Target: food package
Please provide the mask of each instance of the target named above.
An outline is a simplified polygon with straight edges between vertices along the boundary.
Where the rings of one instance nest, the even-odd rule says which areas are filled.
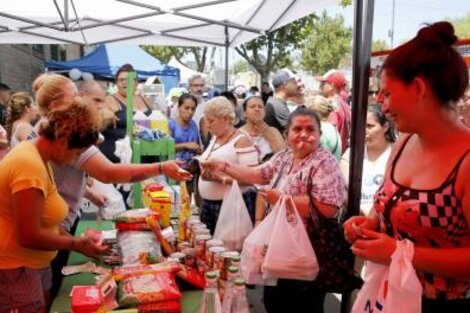
[[[175,273],[176,277],[193,286],[199,289],[204,289],[205,285],[205,279],[204,275],[200,274],[198,270],[194,268],[189,267],[183,264],[178,264],[181,270]]]
[[[101,291],[98,287],[94,286],[74,286],[71,292],[71,304],[72,312],[75,313],[105,312],[104,308],[103,297]]]
[[[121,307],[128,307],[137,306],[141,304],[146,304],[153,303],[176,300],[180,299],[182,295],[174,279],[173,274],[165,273],[156,273],[154,274],[150,274],[137,276],[125,279],[119,283],[119,289],[118,302]]]
[[[151,216],[156,220],[157,220],[161,217],[160,216],[159,212],[151,210],[148,208],[143,208],[139,209],[134,209],[128,210],[114,217],[114,221],[117,223],[145,223],[145,221],[146,217]]]
[[[166,301],[164,302],[157,303],[143,304],[138,306],[138,311],[141,313],[180,313],[182,310],[182,306],[180,302],[178,301]]]
[[[161,261],[162,255],[160,244],[152,232],[131,231],[118,232],[118,246],[122,259],[122,264],[125,265],[148,264],[157,263]]]
[[[119,281],[132,277],[147,274],[152,274],[164,272],[170,273],[174,273],[180,270],[179,264],[175,261],[169,261],[157,264],[143,265],[125,267],[113,268],[113,276],[114,280]]]
[[[171,196],[168,192],[161,190],[163,191],[150,192],[149,196],[150,202],[150,210],[160,213],[160,218],[159,222],[163,228],[167,227],[171,225],[170,221],[171,217],[171,207],[172,205]]]

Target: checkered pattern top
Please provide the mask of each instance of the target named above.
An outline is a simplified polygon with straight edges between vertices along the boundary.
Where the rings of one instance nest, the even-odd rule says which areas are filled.
[[[394,170],[397,162],[410,136],[406,140],[387,171],[384,183],[375,195],[374,206],[381,220],[381,230],[400,240],[407,239],[413,242],[416,246],[440,248],[450,248],[470,246],[469,226],[465,219],[461,203],[455,193],[455,180],[460,166],[465,157],[469,153],[470,149],[464,154],[440,187],[432,190],[418,190],[401,185],[394,180]],[[463,280],[446,279],[423,271],[418,270],[417,274],[423,287],[424,297],[435,299],[454,299],[470,297],[470,282]]]

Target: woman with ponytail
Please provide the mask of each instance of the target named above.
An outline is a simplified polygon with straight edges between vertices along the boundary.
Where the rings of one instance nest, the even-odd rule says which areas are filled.
[[[11,148],[15,147],[20,142],[32,138],[33,127],[32,124],[37,120],[38,114],[36,107],[31,96],[26,92],[17,92],[10,97],[7,115],[6,128]]]

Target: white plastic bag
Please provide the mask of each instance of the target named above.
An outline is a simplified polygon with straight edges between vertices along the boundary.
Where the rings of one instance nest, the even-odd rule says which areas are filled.
[[[237,181],[234,180],[230,189],[225,194],[218,218],[214,234],[214,237],[223,240],[225,246],[231,250],[241,251],[243,246],[243,242],[253,229],[252,221],[251,220],[239,187]]]
[[[319,266],[313,249],[301,217],[298,213],[291,196],[285,196],[283,202],[279,207],[276,220],[262,268],[265,277],[274,277],[286,279],[290,279],[311,281],[315,279],[319,270]],[[287,202],[290,202],[288,208]]]
[[[422,288],[412,264],[412,260],[414,252],[413,244],[407,239],[402,241],[397,241],[397,246],[395,251],[392,256],[392,260],[390,266],[383,265],[370,262],[366,262],[365,279],[365,283],[359,292],[353,307],[352,313],[390,313],[394,312],[407,313],[421,313],[421,307]]]
[[[97,180],[94,180],[92,188],[98,192],[106,196],[107,200],[105,205],[99,209],[99,213],[102,218],[106,220],[111,220],[117,215],[125,211],[126,207],[122,196],[120,192],[111,184],[105,184]]]
[[[277,278],[265,279],[261,270],[274,226],[276,219],[279,206],[284,204],[282,198],[280,198],[269,214],[261,222],[250,234],[245,240],[241,254],[240,271],[246,283],[251,284],[273,286],[277,285]]]

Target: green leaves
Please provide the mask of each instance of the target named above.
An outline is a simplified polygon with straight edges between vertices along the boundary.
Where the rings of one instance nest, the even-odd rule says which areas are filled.
[[[313,26],[311,31],[306,40],[302,49],[301,67],[308,72],[312,74],[321,74],[331,69],[337,68],[340,62],[351,50],[352,29],[348,27],[344,26],[344,18],[341,16],[329,17],[324,11],[320,17]]]

